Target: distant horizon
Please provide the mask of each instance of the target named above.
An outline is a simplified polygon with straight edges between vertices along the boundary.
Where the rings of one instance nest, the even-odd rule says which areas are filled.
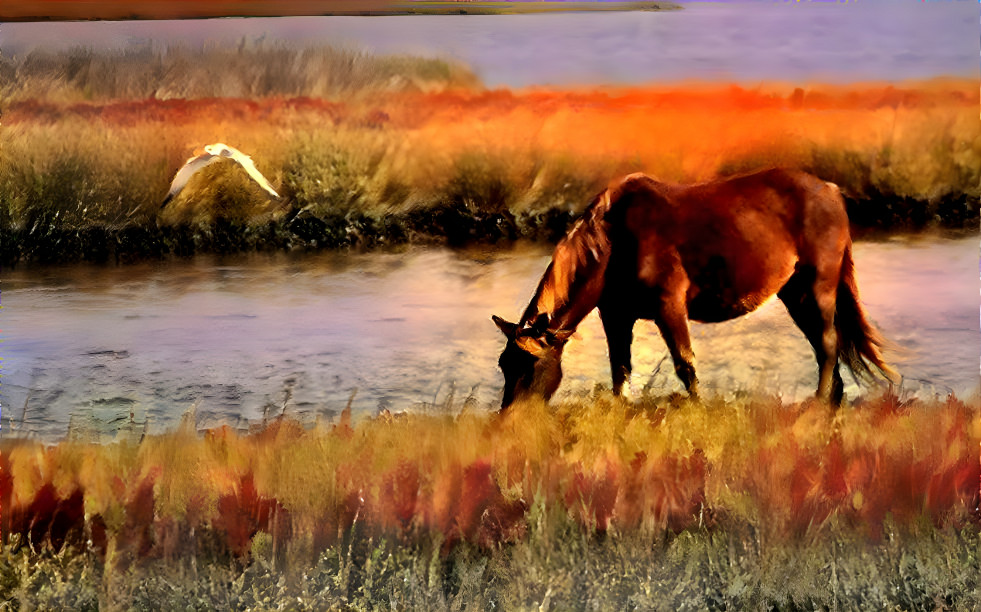
[[[314,15],[384,15],[389,12],[398,14],[398,8],[413,4],[445,5],[460,4],[495,6],[510,4],[638,4],[667,4],[681,7],[691,4],[771,4],[793,6],[822,5],[838,5],[844,9],[861,5],[924,4],[923,0],[788,0],[234,0],[198,0],[194,2],[173,2],[166,0],[86,0],[82,2],[59,0],[29,0],[0,4],[0,23],[43,21],[88,20],[193,19],[223,17],[261,17]],[[928,4],[977,4],[970,0],[933,0]]]

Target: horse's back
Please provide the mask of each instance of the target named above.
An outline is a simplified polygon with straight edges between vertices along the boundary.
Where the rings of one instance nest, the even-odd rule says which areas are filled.
[[[666,184],[639,173],[624,178],[611,193],[609,217],[612,235],[620,237],[621,265],[629,266],[641,284],[656,289],[683,272],[692,320],[721,321],[747,313],[778,291],[794,272],[799,262],[809,264],[821,258],[840,256],[847,241],[847,217],[838,191],[819,178],[800,171],[777,169],[692,185]]]
[[[839,233],[848,226],[847,214],[837,186],[803,171],[776,168],[739,176],[690,185],[661,182],[647,175],[636,173],[623,178],[611,191],[608,217],[615,223],[633,223],[625,230],[646,233],[655,232],[679,242],[688,241],[702,242],[735,234],[747,240],[787,239],[799,244],[813,238],[818,240],[827,228]]]

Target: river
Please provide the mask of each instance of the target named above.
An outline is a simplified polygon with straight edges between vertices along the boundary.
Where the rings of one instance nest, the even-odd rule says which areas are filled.
[[[118,266],[77,265],[10,269],[2,273],[2,434],[56,440],[70,432],[106,437],[131,419],[152,432],[171,428],[194,406],[199,428],[228,424],[242,428],[284,411],[306,422],[332,418],[350,402],[355,413],[458,409],[466,402],[478,411],[498,406],[502,381],[496,361],[504,340],[490,319],[491,313],[515,320],[531,296],[549,258],[549,249],[539,245],[519,245],[507,248],[413,248],[398,252],[210,256]],[[902,350],[888,355],[905,379],[902,392],[927,396],[977,393],[979,382],[978,241],[970,239],[918,238],[856,243],[855,256],[862,301],[885,336]],[[693,324],[693,343],[704,392],[729,396],[742,391],[776,393],[791,401],[813,394],[817,373],[811,350],[778,301],[772,300],[748,317],[720,324]],[[585,321],[567,348],[560,398],[590,394],[597,384],[609,386],[610,375],[602,329],[594,313]],[[681,391],[662,340],[651,322],[637,323],[632,393]],[[848,397],[864,393],[846,374]]]

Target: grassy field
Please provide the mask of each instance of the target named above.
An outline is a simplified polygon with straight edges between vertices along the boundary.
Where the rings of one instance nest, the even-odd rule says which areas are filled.
[[[3,129],[0,135],[0,262],[122,259],[198,252],[373,245],[415,241],[464,242],[521,238],[556,239],[599,189],[624,172],[645,171],[669,181],[694,182],[776,165],[805,168],[842,186],[856,228],[914,230],[926,227],[977,227],[981,178],[981,129],[977,121],[978,92],[973,82],[941,80],[903,85],[801,86],[770,84],[748,88],[726,85],[653,86],[635,89],[486,91],[465,68],[435,60],[371,56],[330,48],[301,50],[259,45],[234,49],[145,51],[109,56],[86,52],[30,55],[0,62]],[[158,208],[174,173],[197,147],[221,140],[248,153],[285,198],[272,203],[234,168],[211,166],[162,214]]]
[[[348,416],[307,429],[281,418],[238,433],[227,428],[198,432],[191,413],[176,432],[106,445],[67,441],[49,447],[26,441],[0,441],[0,522],[5,543],[0,554],[0,597],[7,609],[255,608],[260,609],[693,609],[749,608],[812,609],[974,609],[981,605],[979,507],[981,409],[976,401],[904,401],[890,394],[866,398],[835,413],[814,404],[785,404],[767,397],[693,404],[677,397],[645,397],[632,404],[603,394],[555,405],[523,404],[501,418],[451,405],[416,414],[387,414],[353,423]]]

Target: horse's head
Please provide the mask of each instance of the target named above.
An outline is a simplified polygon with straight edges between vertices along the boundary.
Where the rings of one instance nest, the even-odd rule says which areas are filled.
[[[562,376],[561,357],[564,346],[572,332],[565,330],[550,330],[548,314],[540,314],[532,325],[521,325],[508,322],[495,315],[491,318],[507,338],[507,343],[499,358],[499,364],[505,379],[502,410],[506,409],[515,401],[531,397],[540,397],[548,400],[559,386]]]

